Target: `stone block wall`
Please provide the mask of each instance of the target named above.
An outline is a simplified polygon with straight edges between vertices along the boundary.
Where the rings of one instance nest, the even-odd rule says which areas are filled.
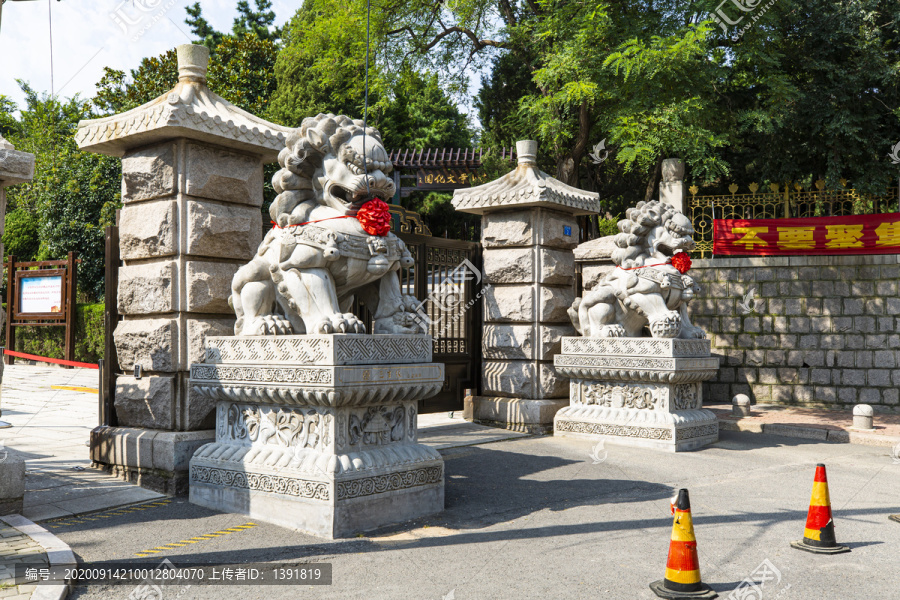
[[[854,256],[770,257],[717,258],[694,261],[690,273],[704,289],[690,305],[693,322],[708,331],[714,352],[722,358],[717,378],[705,384],[704,397],[715,402],[730,402],[734,395],[742,392],[758,403],[777,403],[848,408],[857,403],[869,404],[882,411],[900,412],[900,255],[864,255]]]
[[[530,208],[490,213],[483,216],[484,277],[483,378],[482,392],[486,396],[544,399],[568,398],[568,380],[557,375],[553,365],[553,355],[560,351],[560,337],[575,334],[566,312],[574,300],[573,283],[575,268],[572,250],[577,244],[578,225],[575,217],[570,214],[545,208]]]
[[[130,374],[118,377],[116,389],[116,409],[121,426],[166,430],[189,431],[212,427],[212,405],[194,399],[186,385],[190,363],[202,361],[202,345],[205,335],[233,335],[234,314],[228,304],[231,279],[238,268],[252,258],[261,239],[262,167],[260,156],[180,138],[132,150],[123,156],[122,209],[120,220],[121,257],[125,265],[119,271],[118,312],[125,317],[113,333],[121,369]],[[139,364],[144,376],[136,380],[131,374]]]

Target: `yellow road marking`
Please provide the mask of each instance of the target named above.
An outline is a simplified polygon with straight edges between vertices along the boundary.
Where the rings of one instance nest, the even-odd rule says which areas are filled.
[[[90,393],[99,393],[99,389],[87,387],[71,386],[51,386],[51,389],[56,390],[64,390],[81,392]]]
[[[223,535],[227,535],[240,532],[258,526],[255,523],[249,522],[243,525],[237,526],[207,534],[200,535],[161,546],[146,550],[143,550],[135,553],[136,556],[141,557],[152,554],[158,553],[164,550],[171,550],[180,547],[219,537]]]
[[[160,507],[168,505],[172,499],[168,499],[157,502],[143,504],[123,509],[110,509],[109,511],[92,514],[90,517],[86,516],[62,518],[47,522],[51,528],[57,528],[74,524],[83,524],[87,521],[94,521],[115,516],[121,516],[130,513],[145,510],[152,507]]]

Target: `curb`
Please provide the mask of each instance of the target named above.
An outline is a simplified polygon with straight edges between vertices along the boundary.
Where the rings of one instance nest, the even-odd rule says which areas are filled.
[[[776,423],[742,423],[736,419],[724,419],[720,417],[719,422],[720,430],[760,433],[785,437],[797,438],[840,443],[846,443],[882,447],[894,447],[900,443],[900,436],[891,436],[852,431],[811,427],[806,427]]]
[[[77,561],[70,547],[44,528],[18,514],[14,514],[0,517],[1,521],[23,533],[43,548],[47,555],[49,566],[76,565]],[[48,585],[38,585],[32,593],[30,600],[63,600],[71,587],[67,584],[60,584]]]

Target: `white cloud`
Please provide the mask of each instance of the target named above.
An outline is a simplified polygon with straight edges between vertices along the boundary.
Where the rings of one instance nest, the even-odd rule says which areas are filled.
[[[59,96],[70,97],[78,93],[83,98],[93,97],[105,66],[126,71],[135,68],[143,57],[156,56],[178,45],[191,42],[192,38],[189,28],[184,22],[186,6],[195,0],[38,0],[33,2],[6,2],[3,6],[2,28],[0,32],[0,93],[10,97],[21,106],[25,100],[15,80],[23,79],[39,92],[51,92],[50,21],[48,11],[52,11],[53,89]],[[236,12],[237,0],[200,0],[204,15],[217,30],[230,31]],[[275,0],[276,24],[281,25],[290,18],[298,6],[285,0]]]

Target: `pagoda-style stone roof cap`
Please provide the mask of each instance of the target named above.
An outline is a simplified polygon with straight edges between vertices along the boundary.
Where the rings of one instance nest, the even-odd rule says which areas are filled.
[[[261,154],[266,161],[275,161],[291,129],[270,123],[236,107],[210,91],[206,84],[206,75],[209,52],[205,46],[184,45],[176,47],[180,79],[172,90],[150,102],[129,111],[109,117],[79,122],[75,140],[81,150],[121,157],[130,148],[179,137],[195,139]]]
[[[475,187],[464,189],[457,189],[454,193],[452,204],[459,211],[479,214],[507,208],[547,207],[577,215],[600,213],[599,194],[582,190],[565,184],[541,171],[535,162],[537,147],[537,143],[533,141],[519,141],[517,145],[518,165],[515,170],[494,181]]]
[[[34,154],[15,150],[14,146],[7,140],[0,135],[0,187],[4,187],[32,180],[34,175],[35,158]]]

